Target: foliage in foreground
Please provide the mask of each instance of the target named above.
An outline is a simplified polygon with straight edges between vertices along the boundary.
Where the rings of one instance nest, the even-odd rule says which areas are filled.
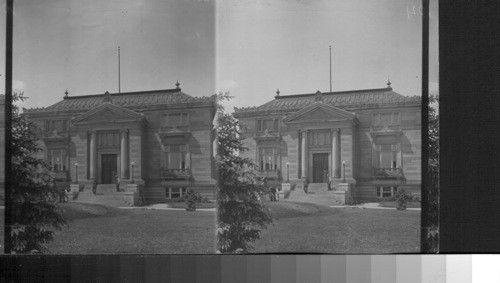
[[[259,175],[256,166],[250,159],[241,157],[240,154],[248,149],[244,147],[239,122],[230,114],[225,113],[223,108],[219,107],[217,115],[217,161],[219,190],[217,195],[218,213],[218,228],[217,233],[218,237],[217,250],[221,253],[239,253],[250,252],[253,248],[252,243],[260,238],[261,230],[273,222],[263,202],[263,196],[265,192],[265,182]],[[219,101],[231,99],[227,94],[219,94]]]
[[[17,106],[13,105],[12,116],[12,156],[11,217],[11,245],[13,253],[40,253],[46,251],[46,244],[53,240],[54,229],[61,229],[67,222],[57,203],[59,199],[59,191],[55,186],[53,177],[49,173],[50,167],[44,160],[33,158],[33,154],[41,150],[36,143],[36,125],[21,115]],[[13,95],[13,102],[26,100],[22,93]]]
[[[429,192],[427,196],[429,212],[427,219],[428,223],[427,240],[426,244],[427,248],[422,252],[439,253],[439,114],[433,107],[429,107],[429,164],[428,162],[429,170]],[[436,95],[429,95],[429,104],[439,103],[439,97]]]

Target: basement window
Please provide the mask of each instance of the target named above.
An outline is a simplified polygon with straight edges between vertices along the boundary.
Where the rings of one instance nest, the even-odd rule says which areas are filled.
[[[397,193],[398,189],[397,187],[377,187],[377,197],[382,198],[393,197]]]
[[[187,190],[187,188],[185,187],[167,187],[165,191],[165,195],[167,199],[176,199],[180,198],[186,194]]]

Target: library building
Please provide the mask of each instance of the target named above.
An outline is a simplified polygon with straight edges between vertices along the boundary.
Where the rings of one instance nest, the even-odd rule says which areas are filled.
[[[37,157],[45,159],[50,166],[58,185],[71,187],[70,193],[74,199],[86,200],[119,206],[158,203],[181,197],[190,189],[198,192],[210,199],[215,199],[216,181],[214,155],[214,147],[215,133],[213,129],[213,121],[216,111],[216,97],[193,97],[181,91],[178,81],[173,89],[143,91],[72,96],[66,91],[62,100],[50,106],[42,108],[23,109],[24,116],[38,124],[39,143],[42,150]]]
[[[394,92],[389,81],[386,88],[343,91],[335,92],[282,95],[277,91],[274,99],[258,107],[236,108],[234,114],[243,127],[245,146],[251,149],[243,154],[253,160],[268,179],[290,185],[290,197],[308,190],[329,190],[342,203],[357,201],[375,201],[381,198],[392,197],[400,189],[416,194],[420,194],[421,177],[421,97],[417,96],[410,97]]]

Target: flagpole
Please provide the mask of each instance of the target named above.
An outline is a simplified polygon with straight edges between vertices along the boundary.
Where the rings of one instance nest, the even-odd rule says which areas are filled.
[[[120,79],[121,81],[120,74],[120,46],[118,46],[118,93],[121,93],[121,83]]]
[[[331,59],[331,45],[329,46],[330,50],[330,94],[332,91],[332,74]]]

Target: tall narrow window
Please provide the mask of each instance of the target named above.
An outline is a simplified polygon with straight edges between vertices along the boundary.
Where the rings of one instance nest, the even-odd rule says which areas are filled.
[[[382,144],[384,145],[380,145],[380,151],[378,151],[378,154],[379,168],[395,168],[399,167],[398,156],[398,150],[397,146],[389,144]]]
[[[168,169],[188,169],[189,167],[189,154],[188,147],[185,145],[170,145],[168,146],[167,147],[167,151],[165,154],[165,168]]]
[[[278,150],[277,148],[260,148],[259,151],[259,161],[260,169],[263,170],[277,170],[278,168],[279,157]]]
[[[68,169],[67,150],[65,149],[48,149],[47,154],[47,161],[51,167],[52,172],[53,171],[67,171]]]

